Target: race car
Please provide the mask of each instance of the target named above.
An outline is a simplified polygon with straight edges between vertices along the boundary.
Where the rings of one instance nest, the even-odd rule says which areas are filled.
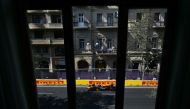
[[[115,91],[116,89],[116,88],[113,84],[109,85],[103,85],[105,86],[99,85],[96,86],[94,83],[93,85],[89,85],[87,88],[88,91]]]

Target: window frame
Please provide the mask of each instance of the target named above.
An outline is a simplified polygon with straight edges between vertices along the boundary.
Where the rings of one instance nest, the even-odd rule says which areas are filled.
[[[96,23],[99,24],[99,23],[103,23],[103,15],[104,14],[100,13],[95,14],[97,15],[96,19]]]
[[[85,22],[84,19],[84,13],[78,13],[78,23],[84,23]]]
[[[168,82],[166,81],[170,74],[165,74],[163,73],[167,71],[168,63],[171,58],[169,58],[171,54],[170,51],[172,50],[170,44],[173,44],[169,41],[172,39],[171,36],[171,30],[174,28],[170,29],[168,27],[172,27],[172,23],[176,20],[172,20],[170,16],[175,15],[175,10],[176,4],[175,4],[171,7],[168,5],[170,4],[169,0],[165,1],[164,0],[160,0],[160,2],[157,2],[149,0],[140,2],[137,0],[108,0],[110,1],[104,0],[99,1],[95,0],[87,0],[71,2],[68,3],[64,1],[55,1],[47,0],[46,3],[47,5],[42,6],[39,4],[44,4],[44,2],[40,1],[36,4],[35,0],[28,2],[21,5],[24,8],[20,10],[21,14],[21,19],[26,19],[24,14],[26,10],[31,9],[59,9],[63,10],[62,13],[65,19],[63,19],[63,25],[68,25],[63,30],[65,31],[63,36],[72,36],[70,37],[65,37],[66,42],[65,44],[65,48],[69,47],[71,49],[67,50],[66,48],[66,69],[68,73],[67,77],[68,97],[68,101],[69,109],[76,109],[76,93],[75,95],[76,90],[74,68],[74,62],[73,43],[72,22],[72,6],[89,6],[98,5],[96,6],[103,5],[115,5],[119,6],[118,30],[118,42],[122,42],[118,44],[118,48],[117,53],[121,55],[120,56],[119,58],[117,55],[117,61],[121,62],[116,64],[117,72],[120,72],[120,74],[117,73],[116,80],[117,87],[116,92],[116,101],[115,105],[116,109],[123,109],[124,93],[125,67],[126,66],[119,63],[125,63],[126,60],[120,57],[124,57],[126,58],[126,54],[127,36],[127,28],[128,22],[124,20],[127,18],[128,20],[128,11],[125,9],[129,10],[131,8],[166,8],[168,11],[168,16],[167,21],[171,21],[166,23],[166,31],[165,36],[168,35],[171,37],[164,37],[164,44],[165,48],[163,50],[162,66],[161,68],[159,81],[158,92],[156,100],[156,109],[162,109],[167,106],[166,105],[166,101],[165,97],[167,93],[166,89],[167,91]],[[20,24],[22,27],[25,34],[26,36],[27,32],[26,31],[27,25],[25,20],[25,24]],[[30,107],[36,107],[36,100],[37,99],[33,98],[29,101],[31,101],[33,105]],[[29,39],[27,38],[23,38],[27,40]],[[29,53],[27,57],[30,57]],[[30,85],[34,86],[32,84],[32,83]],[[29,45],[27,42],[26,43]]]
[[[113,26],[114,24],[114,14],[112,13],[107,13],[107,26]]]
[[[51,14],[50,17],[51,18],[51,23],[62,23],[62,19],[61,18],[62,18],[60,14]],[[52,22],[53,21],[53,22]],[[54,22],[55,21],[55,22]]]
[[[57,57],[61,57],[65,56],[64,50],[65,52],[64,47],[59,46],[55,46],[57,47],[54,47],[54,56]]]
[[[31,32],[33,32],[33,39],[39,40],[38,39],[45,39],[45,31],[42,30],[36,30]],[[36,35],[36,34],[38,34]],[[40,34],[40,35],[39,35]],[[37,36],[37,37],[36,37]],[[40,37],[39,37],[40,36]]]
[[[64,37],[63,30],[54,30],[53,33],[53,39],[64,39]]]
[[[155,13],[154,14],[154,20],[155,22],[159,22],[160,20],[160,14],[162,13],[157,12]]]
[[[140,22],[142,19],[143,13],[141,12],[137,12],[136,15],[136,22]]]
[[[84,38],[80,38],[79,41],[79,49],[85,49],[85,39]]]

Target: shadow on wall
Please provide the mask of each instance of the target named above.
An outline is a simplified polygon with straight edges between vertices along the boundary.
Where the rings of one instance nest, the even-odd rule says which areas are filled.
[[[108,106],[113,106],[115,103],[115,95],[113,94],[107,95],[103,95],[103,93],[99,92],[78,92],[76,93],[77,105],[77,109],[107,109],[110,107]],[[45,96],[39,96],[39,103],[40,109],[68,109],[68,99],[66,98],[58,98],[58,97],[43,95]]]

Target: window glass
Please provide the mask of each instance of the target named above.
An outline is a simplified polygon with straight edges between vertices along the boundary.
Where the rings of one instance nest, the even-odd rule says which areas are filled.
[[[45,17],[42,13],[42,15],[34,15],[36,14],[32,15],[32,23],[45,23],[46,21]]]
[[[107,25],[109,26],[113,26],[113,13],[108,13],[107,16]]]
[[[124,93],[125,95],[124,104],[124,108],[127,109],[155,109],[155,104],[157,91],[157,87],[159,83],[158,79],[159,79],[160,66],[161,62],[162,50],[163,37],[164,39],[165,26],[161,24],[162,22],[159,22],[155,23],[155,20],[160,21],[160,18],[164,18],[164,13],[168,12],[167,11],[166,9],[129,9],[128,22],[128,29],[127,50],[126,70],[125,83],[125,89]],[[135,18],[134,16],[136,12],[136,20],[141,22],[135,22]]]
[[[107,46],[109,49],[112,48],[112,40],[110,39],[108,39],[107,44]]]
[[[64,51],[63,28],[61,25],[52,23],[61,23],[61,10],[27,10],[28,27],[29,27],[28,33],[31,39],[30,38],[32,53],[33,65],[34,73],[36,80],[38,99],[39,105],[39,109],[63,109],[61,108],[67,109],[68,107],[66,80],[65,59]],[[47,22],[49,24],[46,24],[46,20]]]
[[[51,15],[51,23],[61,23],[61,15],[60,14],[58,15]]]
[[[55,47],[55,56],[64,56],[64,47]]]
[[[115,89],[116,79],[115,81],[116,75],[116,61],[117,55],[115,51],[117,47],[117,18],[112,14],[119,11],[117,6],[86,6],[80,7],[82,6],[73,7],[73,16],[79,15],[79,21],[78,26],[74,25],[73,27],[74,51],[75,65],[76,87],[77,109],[107,109],[111,108],[111,109],[115,108]],[[83,21],[87,23],[79,23]],[[115,20],[115,26],[113,24]],[[75,21],[75,18],[72,19]]]
[[[85,44],[84,46],[85,42],[84,39],[79,39],[79,45],[80,49],[84,49],[84,48]]]
[[[81,12],[79,15],[79,22],[84,22],[84,16]]]
[[[102,13],[97,13],[97,23],[102,23]]]
[[[142,17],[142,13],[136,13],[136,21],[138,21],[136,22],[141,21]]]
[[[58,30],[54,31],[54,37],[55,39],[59,39],[64,38],[63,34],[63,30]]]
[[[161,13],[155,13],[154,16],[154,21],[158,22],[160,19],[159,20],[160,14]]]
[[[34,35],[34,39],[40,39],[44,38],[44,31],[38,30],[34,31],[33,30]]]

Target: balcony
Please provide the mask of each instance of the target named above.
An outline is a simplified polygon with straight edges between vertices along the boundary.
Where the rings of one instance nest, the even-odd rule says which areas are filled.
[[[110,49],[103,49],[105,50],[99,49],[96,50],[96,54],[101,55],[116,55],[117,51],[117,49],[113,49],[109,48]]]
[[[52,13],[50,12],[55,13],[55,12],[59,13],[62,11],[60,10],[47,10],[47,12]]]
[[[165,22],[163,21],[154,21],[153,26],[151,27],[156,28],[164,28],[165,26]]]
[[[102,50],[100,49],[96,49],[94,52],[94,54],[101,55],[116,55],[117,51],[117,49],[106,49]],[[77,54],[87,54],[85,55],[89,54],[93,54],[93,50],[75,50],[74,53]]]
[[[43,13],[47,12],[47,10],[27,10],[27,13]]]
[[[62,23],[47,23],[49,24],[43,23],[29,23],[29,29],[62,29],[63,27]]]
[[[88,22],[73,22],[73,25],[74,29],[86,29],[90,27],[88,26],[90,26]]]
[[[47,28],[52,29],[62,29],[63,27],[62,23],[49,23],[47,26]]]
[[[106,22],[100,22],[102,23],[97,23],[96,26],[96,28],[100,28],[98,29],[103,28],[118,28],[118,22],[114,22],[110,23]]]
[[[50,44],[50,40],[48,39],[31,39],[31,44],[36,45],[46,45]]]
[[[51,40],[51,44],[59,45],[63,45],[64,43],[64,39],[62,38],[58,39],[53,39]]]
[[[46,28],[46,24],[40,23],[29,23],[29,29],[42,29]]]

